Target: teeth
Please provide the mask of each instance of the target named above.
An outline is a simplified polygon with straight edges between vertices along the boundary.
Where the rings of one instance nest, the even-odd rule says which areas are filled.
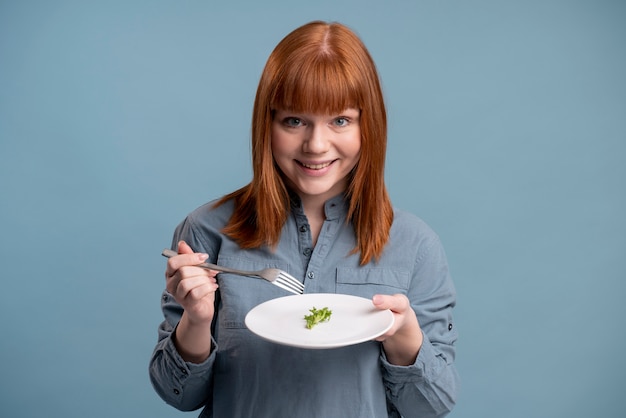
[[[326,162],[328,163],[316,164],[312,164],[314,165],[309,164],[301,163],[304,167],[311,169],[318,170],[326,167],[330,165],[332,163],[330,162]]]

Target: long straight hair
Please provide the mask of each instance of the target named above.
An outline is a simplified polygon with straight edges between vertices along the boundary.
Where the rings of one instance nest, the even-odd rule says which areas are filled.
[[[254,103],[252,122],[252,151],[253,179],[248,185],[222,198],[217,205],[234,198],[235,209],[223,232],[243,248],[257,248],[264,245],[275,246],[279,241],[282,228],[288,216],[290,205],[289,194],[281,173],[274,161],[271,148],[271,125],[276,108],[297,112],[332,114],[351,108],[360,109],[361,150],[359,160],[351,173],[346,196],[349,202],[348,219],[354,226],[357,244],[352,253],[359,253],[361,265],[380,257],[388,240],[393,217],[393,212],[384,181],[384,169],[387,135],[387,125],[385,105],[376,66],[368,51],[357,35],[342,24],[314,21],[298,28],[286,36],[271,53],[261,76]]]

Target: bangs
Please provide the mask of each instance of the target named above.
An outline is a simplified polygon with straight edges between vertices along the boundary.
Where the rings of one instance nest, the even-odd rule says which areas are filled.
[[[283,73],[283,77],[278,77],[274,94],[270,99],[270,105],[272,109],[282,109],[297,112],[323,114],[331,114],[338,113],[348,108],[361,109],[361,87],[353,72],[340,62],[327,55],[323,55],[306,60],[302,60],[299,66],[291,67],[291,71]]]

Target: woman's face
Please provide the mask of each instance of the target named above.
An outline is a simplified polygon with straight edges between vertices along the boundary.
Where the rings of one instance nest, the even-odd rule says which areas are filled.
[[[358,161],[361,147],[360,114],[359,109],[349,108],[339,113],[330,115],[298,113],[277,109],[272,122],[271,141],[273,157],[286,179],[287,184],[304,200],[324,201],[345,191],[348,185],[348,176]]]

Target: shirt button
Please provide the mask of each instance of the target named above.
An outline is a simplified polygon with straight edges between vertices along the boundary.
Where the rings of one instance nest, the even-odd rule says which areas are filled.
[[[448,330],[451,331],[453,327],[453,325],[451,324],[448,325]]]
[[[310,271],[307,276],[310,279],[314,279],[315,277],[315,273],[312,271]]]
[[[303,233],[307,232],[308,228],[306,225],[302,225],[299,230],[301,230],[299,231]]]
[[[174,390],[173,388],[173,391],[175,395],[179,395],[180,393],[180,391],[179,390],[175,388]]]
[[[303,252],[304,255],[306,256],[310,256],[312,252],[311,248],[306,248]]]

